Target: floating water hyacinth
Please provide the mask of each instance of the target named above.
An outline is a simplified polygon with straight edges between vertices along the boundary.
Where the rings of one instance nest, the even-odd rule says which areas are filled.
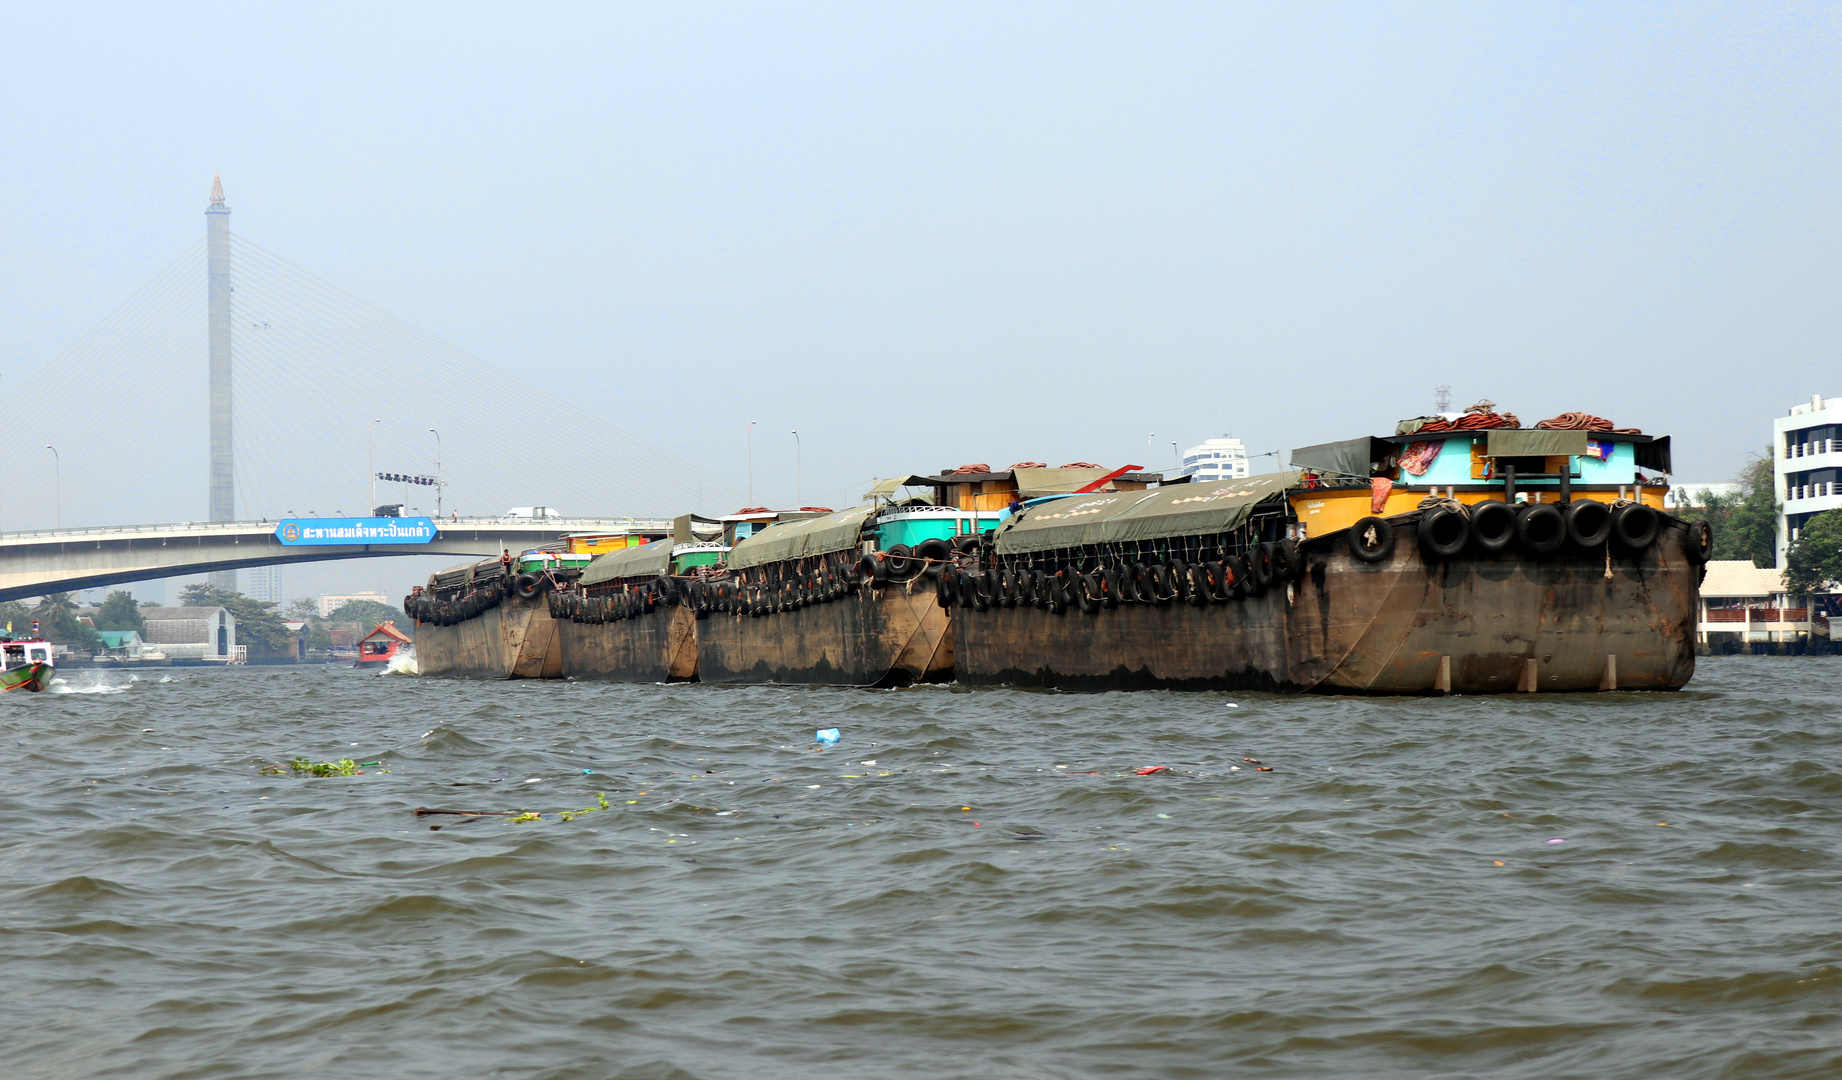
[[[377,766],[379,762],[357,762],[352,759],[340,759],[336,761],[315,763],[304,757],[296,757],[286,766],[274,765],[266,766],[260,771],[265,775],[283,775],[289,773],[318,777],[359,775],[364,772],[363,766]]]

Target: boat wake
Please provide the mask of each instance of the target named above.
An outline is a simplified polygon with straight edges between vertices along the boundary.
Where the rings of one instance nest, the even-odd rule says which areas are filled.
[[[57,674],[45,689],[48,694],[118,694],[128,692],[136,680],[131,674],[124,679],[118,676],[114,678],[100,672],[83,672],[70,676]]]
[[[384,670],[378,675],[419,675],[420,671],[413,646],[405,648],[392,657]]]

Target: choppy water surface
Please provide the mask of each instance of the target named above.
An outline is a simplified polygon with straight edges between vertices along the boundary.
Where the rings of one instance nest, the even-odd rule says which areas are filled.
[[[461,682],[322,669],[67,675],[72,693],[0,697],[8,766],[0,803],[0,1071],[10,1077],[1071,1077],[1773,1077],[1842,1075],[1841,662],[1824,659],[1708,659],[1685,693],[1444,700],[1016,692],[935,687],[897,691]],[[295,757],[384,762],[348,779],[261,774]],[[415,808],[542,812],[539,821],[414,815]],[[813,730],[836,726],[843,743],[816,751]]]

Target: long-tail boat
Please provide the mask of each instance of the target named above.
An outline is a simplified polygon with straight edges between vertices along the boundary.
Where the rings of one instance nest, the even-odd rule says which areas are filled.
[[[0,645],[4,660],[0,662],[0,691],[24,689],[33,692],[43,691],[55,677],[52,644],[39,638],[15,640],[6,637]]]

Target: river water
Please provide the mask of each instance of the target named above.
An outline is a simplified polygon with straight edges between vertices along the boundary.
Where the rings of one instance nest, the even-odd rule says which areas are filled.
[[[891,691],[466,682],[328,669],[69,673],[63,692],[0,697],[8,766],[0,801],[0,1072],[13,1080],[89,1077],[903,1077],[1833,1077],[1842,1074],[1842,662],[1829,658],[1709,658],[1683,693],[1433,699],[1370,699],[1219,694],[1070,694],[932,687]],[[382,762],[348,778],[263,774],[296,757]],[[531,821],[414,814],[416,808],[541,813]],[[814,730],[834,727],[839,746],[815,749]]]

